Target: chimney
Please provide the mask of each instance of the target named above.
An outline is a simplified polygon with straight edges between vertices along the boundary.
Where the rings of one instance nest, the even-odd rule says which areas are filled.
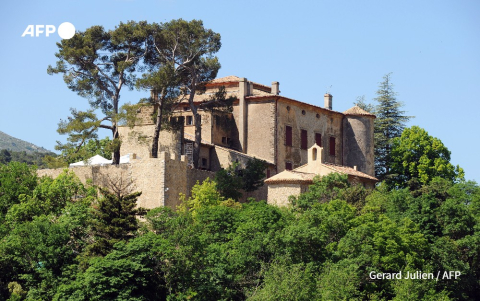
[[[273,83],[272,81],[271,93],[275,95],[279,95],[280,91],[279,90],[279,83],[278,81],[274,81]]]
[[[331,110],[332,110],[332,95],[328,93],[327,92],[324,96],[324,108]]]
[[[249,81],[248,84],[248,96],[253,96],[254,94],[254,86],[253,82]]]
[[[248,96],[248,82],[246,78],[239,78],[239,91],[238,95],[239,101],[239,116],[238,125],[239,140],[241,147],[241,151],[245,153],[247,152],[247,119],[248,109],[246,101],[246,97]]]

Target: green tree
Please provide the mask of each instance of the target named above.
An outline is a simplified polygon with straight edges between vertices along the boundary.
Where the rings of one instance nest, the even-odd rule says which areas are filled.
[[[197,93],[202,93],[205,89],[205,83],[215,78],[220,67],[219,59],[213,55],[221,48],[220,35],[209,29],[205,29],[202,21],[198,20],[187,21],[180,19],[158,25],[154,24],[153,47],[156,51],[149,57],[151,64],[159,66],[160,74],[166,74],[168,79],[157,87],[154,86],[160,94],[159,100],[162,99],[168,90],[163,88],[169,87],[168,83],[172,82],[172,86],[178,86],[181,92],[187,98],[194,117],[195,131],[195,139],[193,157],[194,166],[198,167],[199,156],[201,140],[201,121],[199,111],[199,104],[194,102],[194,98]],[[157,112],[162,114],[161,109]]]
[[[96,155],[100,155],[105,158],[112,159],[113,144],[109,137],[105,137],[104,139],[90,139],[85,142],[81,147],[77,148],[73,148],[69,147],[65,148],[62,148],[62,153],[57,156],[46,156],[42,159],[49,168],[53,168],[68,167],[69,164],[83,160],[87,160],[92,157]]]
[[[138,220],[136,216],[145,213],[145,210],[141,208],[135,208],[137,204],[137,199],[141,194],[141,192],[127,194],[123,194],[123,192],[117,191],[113,193],[104,188],[100,188],[102,196],[98,201],[98,205],[93,213],[92,230],[96,238],[94,243],[89,246],[87,253],[95,255],[106,255],[112,249],[114,244],[120,241],[125,241],[131,238],[135,237],[135,232],[139,229]]]
[[[12,157],[11,152],[6,149],[2,149],[0,152],[0,164],[8,164],[12,159]]]
[[[243,187],[243,182],[241,178],[238,173],[238,163],[232,163],[229,167],[225,169],[223,168],[218,171],[215,175],[215,181],[217,184],[217,188],[220,193],[223,197],[230,198],[237,200],[241,198],[242,194],[241,190]]]
[[[290,196],[289,200],[292,204],[295,210],[306,210],[319,203],[329,202],[335,200],[343,200],[358,207],[362,207],[369,192],[361,185],[351,185],[348,180],[348,175],[336,173],[332,173],[322,177],[314,177],[312,186],[310,184],[308,191],[298,196]]]
[[[393,85],[391,81],[391,73],[384,76],[377,92],[377,96],[375,99],[378,103],[375,107],[375,112],[376,118],[374,122],[374,140],[375,148],[374,152],[375,158],[375,172],[378,179],[382,180],[390,173],[391,165],[391,149],[392,139],[401,135],[406,124],[412,117],[404,115],[405,111],[400,110],[403,104],[396,99],[397,94],[393,89]]]
[[[179,81],[180,78],[175,74],[174,67],[167,63],[151,73],[144,74],[142,78],[137,81],[137,88],[144,89],[148,89],[152,91],[152,95],[153,96],[143,101],[154,106],[155,122],[155,126],[150,151],[153,158],[158,158],[159,142],[159,137],[162,127],[168,126],[170,116],[176,106],[185,98],[181,96]]]
[[[113,30],[107,31],[101,26],[94,26],[87,29],[83,32],[78,32],[70,39],[65,39],[57,44],[59,51],[55,54],[58,59],[55,67],[49,66],[47,70],[49,74],[63,74],[68,88],[80,95],[89,99],[91,109],[84,112],[71,109],[72,116],[65,121],[60,121],[58,132],[69,136],[67,145],[59,145],[57,149],[74,148],[78,150],[87,140],[97,138],[97,129],[102,128],[110,130],[115,144],[113,158],[113,164],[119,164],[120,154],[120,146],[118,130],[118,120],[120,96],[122,87],[133,88],[140,60],[145,56],[147,50],[146,46],[148,35],[146,22],[135,22],[131,21],[127,23],[122,23]],[[100,118],[94,112],[99,108],[104,116]]]
[[[6,165],[0,165],[0,222],[12,205],[20,203],[20,196],[23,195],[27,196],[32,195],[32,191],[38,185],[38,178],[36,174],[36,169],[33,167],[23,163],[11,162]]]
[[[265,174],[265,170],[267,166],[265,161],[255,158],[248,160],[244,169],[240,167],[239,163],[234,163],[225,169],[223,168],[216,173],[215,180],[217,183],[217,187],[220,193],[226,198],[230,198],[237,200],[241,198],[243,194],[242,194],[241,190],[248,192],[254,191],[263,186],[266,175]]]
[[[54,300],[166,300],[167,291],[167,282],[170,276],[168,270],[170,266],[169,262],[175,260],[171,255],[174,251],[174,246],[164,239],[152,233],[137,238],[128,243],[123,242],[116,245],[114,250],[104,257],[94,258],[90,261],[90,266],[84,273],[79,273],[74,281],[65,283],[58,288]]]
[[[401,136],[392,140],[391,159],[391,169],[389,172],[391,176],[390,182],[400,187],[406,187],[409,181],[416,179],[422,184],[426,184],[436,177],[440,177],[453,182],[463,179],[464,175],[463,169],[458,166],[453,166],[450,162],[450,152],[439,139],[431,136],[423,129],[417,126],[405,129]]]
[[[180,193],[180,198],[181,204],[178,208],[183,212],[191,212],[195,216],[197,211],[201,209],[201,208],[220,205],[237,207],[235,206],[239,205],[230,199],[225,199],[220,193],[217,189],[217,183],[208,178],[201,183],[200,185],[199,181],[193,186],[191,192],[191,196],[187,199],[185,194]]]
[[[53,214],[58,216],[68,202],[88,197],[90,198],[96,195],[93,188],[85,188],[76,175],[71,171],[66,170],[54,179],[50,177],[42,177],[37,185],[33,190],[31,195],[25,194],[19,195],[20,203],[11,205],[5,217],[6,221],[11,224],[32,220],[36,216]]]
[[[318,296],[316,289],[315,273],[312,270],[312,265],[299,264],[289,265],[284,262],[270,264],[269,268],[265,273],[265,278],[262,287],[254,291],[252,295],[247,299],[250,300],[316,300]]]
[[[363,95],[357,97],[355,102],[354,105],[355,105],[366,111],[370,113],[375,114],[375,107],[373,104],[367,103],[365,101],[365,96]]]

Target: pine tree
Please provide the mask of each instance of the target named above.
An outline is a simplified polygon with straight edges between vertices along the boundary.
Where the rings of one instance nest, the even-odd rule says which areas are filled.
[[[114,244],[122,240],[127,240],[134,237],[134,233],[138,228],[138,222],[136,215],[144,213],[142,208],[136,208],[137,199],[142,193],[138,192],[125,195],[121,193],[113,193],[106,189],[100,188],[103,197],[98,201],[98,205],[96,209],[93,213],[92,229],[95,237],[95,243],[89,246],[87,253],[94,255],[106,255],[112,249]]]
[[[391,82],[391,72],[383,77],[383,82],[380,83],[379,88],[376,93],[378,95],[375,99],[378,103],[375,108],[375,113],[376,117],[375,122],[374,138],[375,148],[375,173],[378,179],[382,180],[390,173],[391,160],[390,155],[391,151],[392,139],[396,137],[400,137],[404,129],[406,124],[412,116],[405,116],[405,111],[400,110],[404,103],[397,101],[396,97],[397,93],[393,89],[393,85]]]

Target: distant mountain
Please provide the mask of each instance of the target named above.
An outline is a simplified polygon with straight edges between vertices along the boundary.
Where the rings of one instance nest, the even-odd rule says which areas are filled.
[[[38,152],[41,153],[50,153],[52,152],[42,147],[37,146],[31,143],[13,137],[5,133],[0,131],[0,150],[5,149],[12,151],[19,152],[25,151],[28,153]]]

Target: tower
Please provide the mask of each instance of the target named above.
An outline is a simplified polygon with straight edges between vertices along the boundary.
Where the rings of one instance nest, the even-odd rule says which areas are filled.
[[[345,115],[343,121],[343,165],[350,167],[356,166],[358,170],[371,176],[375,176],[374,155],[374,123],[375,115],[369,113],[357,106],[355,106],[342,113]]]

